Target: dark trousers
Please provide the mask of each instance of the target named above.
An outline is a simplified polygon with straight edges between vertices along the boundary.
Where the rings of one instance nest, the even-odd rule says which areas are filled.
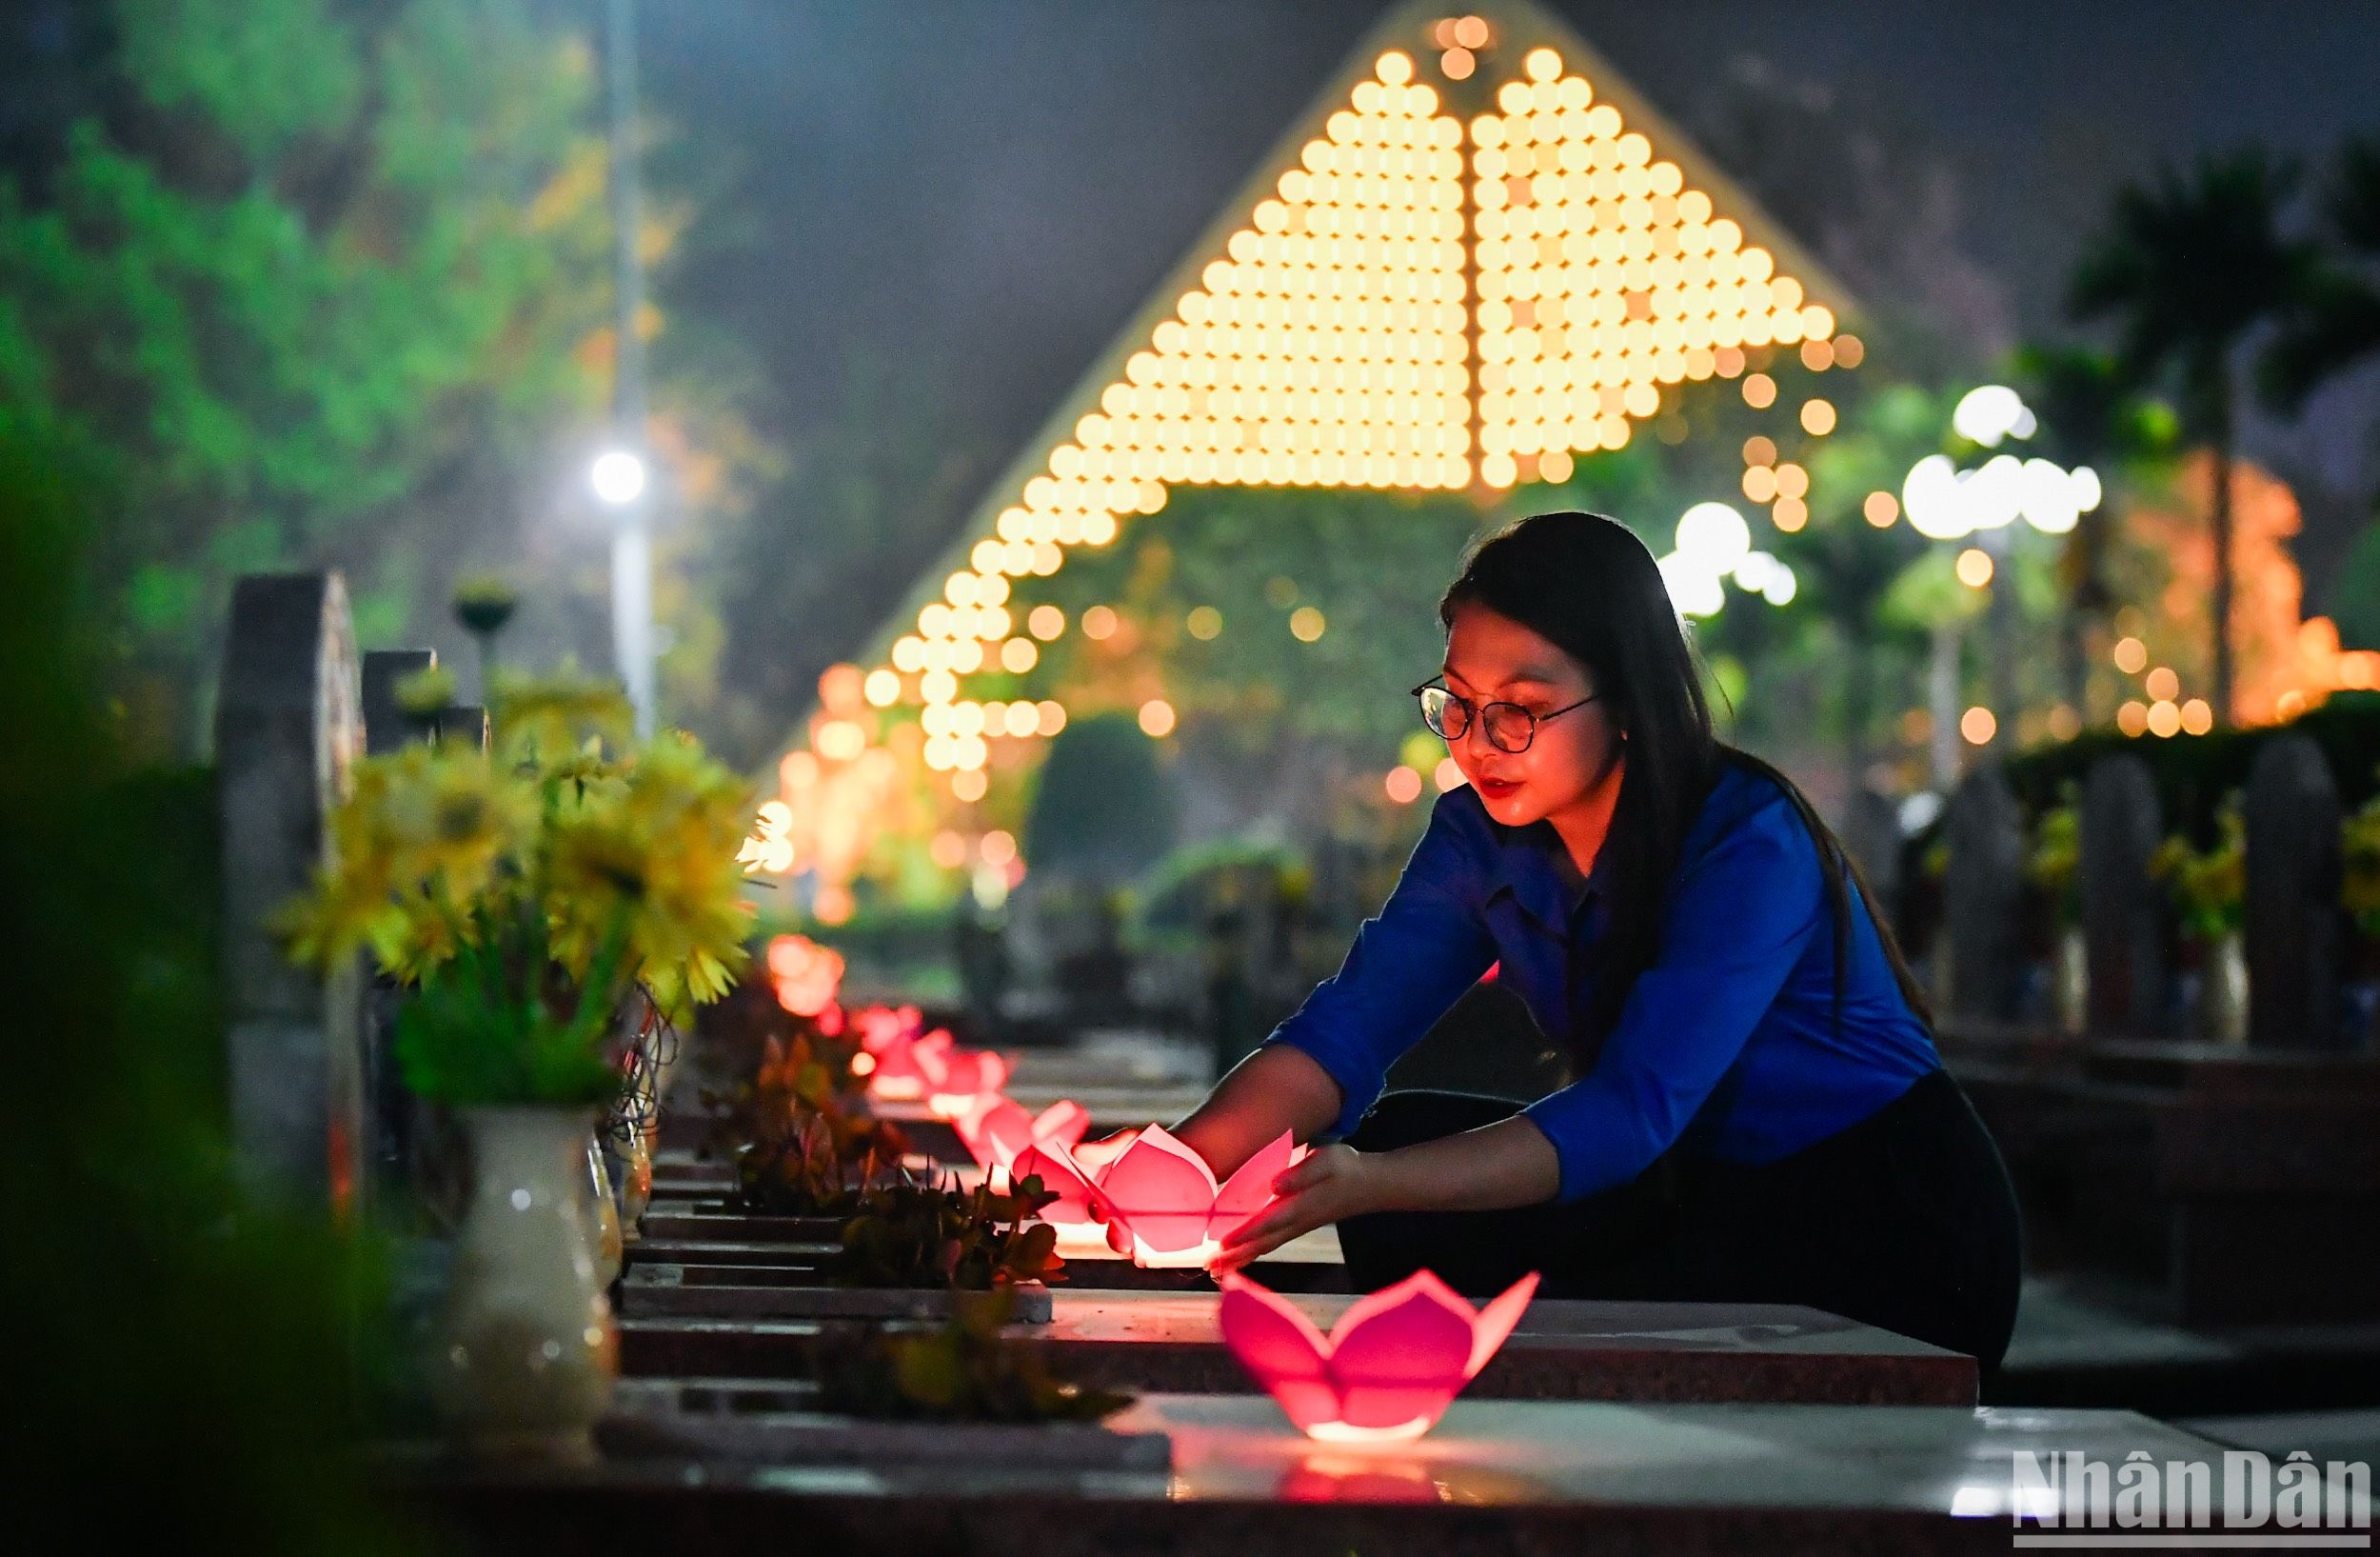
[[[1954,1078],[1937,1068],[1874,1114],[1775,1163],[1752,1166],[1668,1153],[1632,1183],[1580,1200],[1484,1212],[1387,1212],[1348,1219],[1339,1229],[1353,1287],[1371,1291],[1426,1267],[1473,1298],[1491,1295],[1537,1268],[1543,1297],[1795,1304],[1822,1309],[1976,1357],[1988,1374],[2002,1359],[2013,1325],[2021,1268],[2019,1215],[2013,1186],[1995,1145]],[[1403,1091],[1383,1097],[1348,1141],[1360,1151],[1392,1149],[1494,1123],[1517,1111],[1509,1101],[1453,1092]]]

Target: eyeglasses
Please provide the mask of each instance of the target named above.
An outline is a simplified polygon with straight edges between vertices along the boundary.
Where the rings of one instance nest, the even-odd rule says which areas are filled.
[[[1503,752],[1517,754],[1531,748],[1538,725],[1598,700],[1602,694],[1596,693],[1565,707],[1540,715],[1518,704],[1497,701],[1476,707],[1444,687],[1426,683],[1412,690],[1419,702],[1424,727],[1452,744],[1465,737],[1475,718],[1481,722],[1490,744]]]

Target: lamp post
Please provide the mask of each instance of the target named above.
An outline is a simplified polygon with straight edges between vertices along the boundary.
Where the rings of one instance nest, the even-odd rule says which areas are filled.
[[[1991,744],[2004,750],[2013,748],[2020,690],[2014,537],[2019,517],[2040,533],[2064,536],[2103,501],[2100,480],[2089,467],[2066,468],[2047,459],[2000,451],[1973,470],[1961,470],[1948,453],[1929,454],[1913,465],[1901,491],[1901,508],[1916,532],[1934,542],[1967,542],[1972,549],[1960,558],[1959,581],[1972,589],[1989,588],[1989,676],[1993,718]],[[1966,393],[1953,411],[1953,429],[1962,441],[1980,449],[1999,450],[2006,442],[2030,440],[2040,427],[2014,390],[1988,384]],[[1945,714],[1954,707],[1957,650],[1956,624],[1936,628],[1929,680],[1935,733],[1932,755],[1937,781],[1952,768],[1955,746],[1945,728]],[[1967,569],[1971,561],[1980,566],[1972,577]]]
[[[612,406],[613,444],[594,461],[589,477],[597,495],[613,512],[611,584],[615,662],[634,711],[636,734],[648,738],[655,726],[654,636],[651,611],[650,479],[645,450],[646,411],[644,349],[638,325],[643,307],[644,280],[639,242],[641,206],[634,133],[636,76],[634,0],[607,0],[606,51],[609,132],[608,195],[613,228],[615,269],[615,376]]]

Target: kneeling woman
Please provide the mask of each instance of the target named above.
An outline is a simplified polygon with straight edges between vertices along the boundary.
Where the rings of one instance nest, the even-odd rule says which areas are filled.
[[[1477,1296],[1541,1268],[1546,1296],[1804,1303],[1998,1364],[2013,1327],[2019,1278],[2018,1211],[1999,1152],[1934,1049],[1924,1000],[1840,846],[1796,788],[1771,766],[1716,741],[1691,653],[1652,555],[1627,529],[1602,516],[1558,512],[1521,521],[1481,543],[1440,603],[1447,646],[1442,677],[1418,689],[1423,719],[1447,744],[1468,784],[1442,796],[1394,892],[1329,979],[1178,1128],[1220,1175],[1286,1128],[1301,1140],[1339,1136],[1279,1180],[1282,1200],[1230,1236],[1221,1263],[1237,1266],[1317,1227],[1338,1223],[1353,1282],[1367,1290],[1424,1267]],[[1492,965],[1571,1059],[1575,1083],[1526,1106],[1451,1092],[1382,1093],[1387,1070]]]

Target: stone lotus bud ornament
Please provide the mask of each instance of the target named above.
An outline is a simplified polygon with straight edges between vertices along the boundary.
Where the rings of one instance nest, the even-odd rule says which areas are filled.
[[[1077,1147],[1089,1126],[1089,1112],[1073,1100],[1060,1100],[1035,1117],[1005,1096],[995,1094],[978,1099],[975,1108],[954,1122],[961,1140],[981,1168],[1006,1172],[1023,1151],[1046,1144],[1062,1149]]]
[[[1097,1176],[1098,1208],[1127,1235],[1131,1259],[1143,1268],[1205,1268],[1220,1253],[1222,1236],[1264,1208],[1273,1198],[1273,1181],[1305,1154],[1286,1131],[1259,1150],[1219,1186],[1205,1160],[1163,1128],[1154,1126],[1143,1131]]]
[[[1526,1309],[1540,1278],[1533,1271],[1478,1311],[1427,1269],[1358,1300],[1343,1313],[1327,1337],[1291,1301],[1236,1272],[1224,1275],[1218,1320],[1226,1346],[1303,1434],[1324,1443],[1402,1442],[1419,1437],[1437,1424],[1454,1399],[1501,1347]]]

